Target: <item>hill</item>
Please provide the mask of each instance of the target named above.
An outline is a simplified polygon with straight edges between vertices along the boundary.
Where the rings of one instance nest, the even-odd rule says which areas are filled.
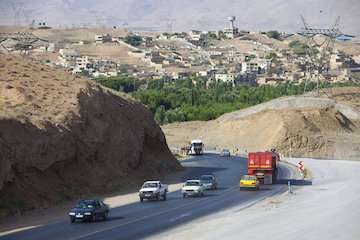
[[[18,19],[29,24],[33,18],[39,21],[44,21],[53,26],[65,25],[70,26],[74,24],[80,25],[86,23],[111,26],[115,25],[133,28],[154,29],[166,31],[168,19],[175,19],[174,29],[178,31],[186,31],[192,29],[210,30],[221,29],[228,24],[226,18],[233,15],[237,17],[237,24],[241,29],[253,31],[264,30],[297,31],[302,25],[299,15],[303,14],[311,25],[322,27],[329,27],[335,20],[337,16],[342,16],[341,27],[345,33],[360,34],[360,26],[353,21],[360,18],[360,4],[358,0],[347,0],[343,1],[329,0],[295,0],[291,1],[281,0],[274,1],[262,0],[251,1],[243,0],[226,0],[222,1],[212,0],[193,1],[187,0],[139,0],[135,1],[129,0],[111,0],[104,2],[93,0],[88,1],[80,0],[64,0],[42,1],[36,0],[23,4],[27,18]],[[0,4],[0,9],[3,9],[0,19],[1,24],[13,24],[13,15],[11,0],[2,0]]]
[[[275,147],[282,155],[289,156],[315,157],[359,160],[359,154],[358,148],[360,141],[360,108],[358,104],[360,93],[360,88],[340,88],[328,90],[327,95],[317,96],[307,96],[285,97],[242,110],[226,114],[213,121],[205,122],[193,122],[169,124],[162,127],[170,146],[177,149],[192,139],[197,138],[203,139],[207,148],[214,148],[218,149],[227,148],[241,152],[268,150]]]
[[[147,108],[125,96],[121,96],[90,81],[37,63],[31,60],[0,54],[0,216],[24,209],[43,207],[91,194],[104,193],[129,187],[149,178],[157,178],[182,168],[168,149],[164,135]]]

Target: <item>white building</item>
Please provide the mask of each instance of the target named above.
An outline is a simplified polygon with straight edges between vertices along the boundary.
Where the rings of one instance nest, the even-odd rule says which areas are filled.
[[[59,51],[60,57],[61,57],[66,60],[69,61],[75,61],[78,56],[79,58],[79,53],[73,49],[60,49]]]
[[[231,73],[216,73],[215,76],[215,80],[219,82],[219,81],[224,82],[229,82],[234,83],[235,79],[235,74]]]
[[[191,30],[189,33],[190,42],[194,44],[199,46],[203,46],[207,44],[208,40],[208,34],[204,32],[196,30]]]
[[[259,70],[259,66],[257,62],[244,62],[246,61],[242,62],[241,69],[241,73],[257,73]]]
[[[106,43],[107,42],[111,42],[112,40],[112,39],[111,35],[107,34],[101,34],[99,35],[95,35],[94,40],[95,38],[95,43],[98,44]]]
[[[233,39],[239,35],[238,28],[234,27],[235,28],[224,28],[223,32],[226,38],[231,39]]]

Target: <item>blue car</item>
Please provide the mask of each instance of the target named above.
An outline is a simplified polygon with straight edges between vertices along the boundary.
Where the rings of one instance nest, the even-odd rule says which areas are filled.
[[[73,223],[78,220],[81,221],[92,221],[94,222],[100,220],[106,220],[108,216],[109,212],[109,208],[106,204],[99,200],[81,200],[76,204],[74,208],[69,211],[69,215],[71,223]]]

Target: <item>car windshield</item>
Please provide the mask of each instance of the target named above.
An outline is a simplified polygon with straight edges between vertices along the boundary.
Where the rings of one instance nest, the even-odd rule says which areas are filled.
[[[199,186],[200,184],[200,182],[196,181],[188,181],[184,184],[187,186]]]
[[[256,180],[256,177],[250,176],[245,176],[241,179],[244,180],[249,180],[253,181]]]
[[[214,179],[213,178],[212,176],[202,176],[200,179],[200,181],[205,182],[210,182]]]
[[[195,147],[201,147],[202,145],[202,143],[193,143],[191,144]]]
[[[143,186],[143,188],[157,188],[158,187],[158,183],[145,183]]]
[[[93,202],[87,201],[83,201],[78,203],[77,203],[75,207],[76,208],[83,209],[87,209],[91,208],[90,209],[95,207],[95,202],[91,201]]]

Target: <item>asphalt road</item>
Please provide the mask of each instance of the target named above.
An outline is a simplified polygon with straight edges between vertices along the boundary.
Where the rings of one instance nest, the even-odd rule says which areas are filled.
[[[207,191],[204,197],[195,198],[197,197],[183,199],[180,191],[169,193],[167,201],[146,201],[142,203],[138,202],[111,209],[109,219],[104,222],[98,222],[94,223],[88,222],[71,224],[67,221],[46,225],[28,230],[19,232],[1,237],[0,240],[5,239],[47,240],[50,239],[54,240],[59,239],[83,240],[102,239],[110,240],[115,239],[141,239],[193,220],[224,210],[230,207],[243,205],[245,207],[253,204],[271,195],[286,191],[287,186],[283,184],[279,184],[264,186],[258,191],[239,191],[239,180],[242,175],[246,173],[247,167],[247,162],[245,158],[237,157],[224,158],[214,153],[207,153],[207,154],[182,161],[183,166],[192,168],[183,178],[185,180],[189,178],[196,178],[203,174],[212,173],[218,178],[219,184],[219,189],[214,191]],[[294,174],[294,169],[290,166],[286,164],[280,164],[279,174],[278,178],[283,179],[290,179]]]

